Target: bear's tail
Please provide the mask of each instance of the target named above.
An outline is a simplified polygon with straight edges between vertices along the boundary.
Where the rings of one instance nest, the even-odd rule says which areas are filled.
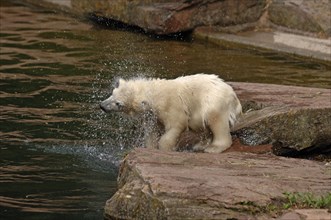
[[[230,104],[230,109],[229,119],[230,127],[232,128],[236,122],[238,118],[242,113],[242,107],[240,102],[236,95],[234,93],[234,96]]]

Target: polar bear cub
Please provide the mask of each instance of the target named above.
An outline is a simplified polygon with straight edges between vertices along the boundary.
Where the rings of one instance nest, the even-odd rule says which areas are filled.
[[[196,145],[194,149],[204,149],[205,152],[221,153],[230,147],[232,143],[232,139],[230,133],[230,128],[235,122],[237,117],[241,114],[242,110],[241,104],[231,86],[225,83],[217,75],[197,74],[195,75],[185,76],[170,80],[160,79],[152,79],[138,78],[129,80],[119,79],[118,84],[109,98],[101,102],[100,107],[104,112],[121,111],[130,114],[144,114],[148,112],[152,114],[162,126],[162,135],[159,128],[151,129],[145,140],[146,147],[153,147],[165,150],[176,150],[176,144],[183,132],[190,130],[197,132],[203,132],[208,131],[212,134],[212,138],[209,142],[202,144],[202,142]]]

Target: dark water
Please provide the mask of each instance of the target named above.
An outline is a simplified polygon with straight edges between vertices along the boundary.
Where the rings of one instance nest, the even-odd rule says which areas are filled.
[[[98,108],[98,102],[106,97],[113,78],[119,76],[127,77],[141,75],[151,77],[174,77],[198,72],[215,73],[227,80],[272,83],[330,88],[331,84],[330,74],[331,64],[305,59],[282,55],[268,51],[228,47],[223,48],[196,42],[182,42],[170,40],[159,40],[141,34],[97,28],[70,17],[4,0],[0,0],[0,112],[0,219],[102,219],[104,202],[116,191],[117,166],[125,151],[132,147],[141,145],[142,133],[136,123],[117,115],[111,116],[103,114]]]

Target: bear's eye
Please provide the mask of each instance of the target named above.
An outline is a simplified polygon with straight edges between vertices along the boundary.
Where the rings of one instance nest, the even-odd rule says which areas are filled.
[[[119,80],[116,80],[114,84],[114,88],[118,88],[119,86]]]
[[[120,107],[121,105],[121,103],[119,102],[117,102],[115,103],[117,107]]]

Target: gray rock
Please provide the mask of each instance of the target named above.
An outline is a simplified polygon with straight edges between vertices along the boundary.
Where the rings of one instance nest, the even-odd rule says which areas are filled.
[[[315,150],[321,153],[326,153],[331,151],[331,89],[322,89],[301,87],[247,83],[231,83],[234,88],[246,111],[252,108],[256,111],[251,111],[244,114],[233,130],[244,144],[253,146],[258,145],[272,143],[275,154],[283,154],[289,151]]]
[[[331,14],[331,9],[330,11],[331,4],[330,0],[309,1],[299,0],[276,0],[272,1],[268,10],[269,17],[270,21],[277,25],[283,26],[293,30],[297,30],[331,36],[329,32],[331,26],[331,22],[330,18]]]
[[[283,108],[272,108],[266,108],[246,114],[237,125],[237,129],[236,133],[241,141],[245,144],[250,146],[272,143],[274,153],[280,155],[291,152],[291,148],[296,151],[301,151],[308,148],[312,151],[313,150],[323,153],[331,152],[331,108],[317,109]]]
[[[270,21],[274,23],[275,24],[286,27],[291,29],[295,29],[307,32],[314,32],[316,33],[323,32],[323,30],[320,26],[315,20],[314,18],[304,11],[302,10],[296,5],[289,4],[285,4],[285,1],[275,1],[270,5],[269,10],[269,15]]]

